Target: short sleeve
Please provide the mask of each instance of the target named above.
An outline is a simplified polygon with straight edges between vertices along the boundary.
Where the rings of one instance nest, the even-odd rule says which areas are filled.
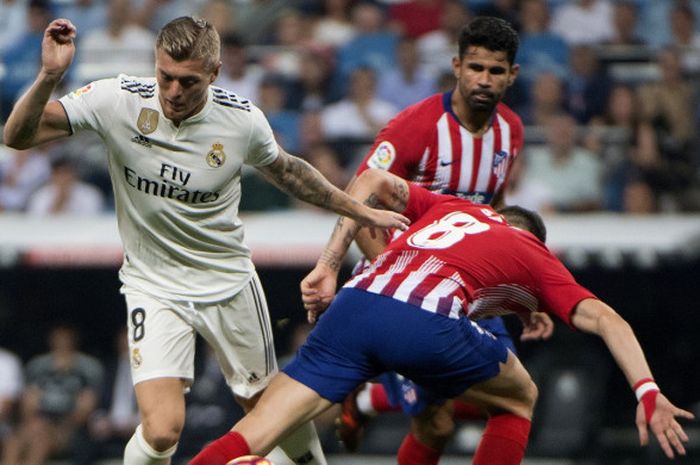
[[[64,96],[59,99],[66,112],[73,132],[88,129],[98,131],[108,128],[110,120],[115,108],[115,101],[118,97],[118,79],[106,79],[92,82]]]
[[[263,112],[258,108],[252,105],[251,110],[251,128],[248,152],[246,155],[246,164],[254,166],[266,166],[273,162],[279,155],[279,148],[277,142],[274,137],[273,132]]]
[[[424,145],[418,140],[425,129],[415,124],[413,106],[409,108],[400,113],[385,126],[377,136],[371,148],[356,171],[356,175],[370,168],[386,170],[404,179],[408,179],[413,167],[419,163]]]
[[[578,303],[587,298],[597,298],[594,294],[587,289],[577,283],[571,274],[557,258],[547,251],[538,272],[540,281],[539,285],[542,310],[557,316],[572,327],[571,318],[572,313]]]

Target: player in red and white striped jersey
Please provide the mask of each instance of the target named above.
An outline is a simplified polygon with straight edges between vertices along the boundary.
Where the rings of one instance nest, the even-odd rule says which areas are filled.
[[[521,152],[523,145],[523,126],[519,117],[501,101],[507,89],[516,79],[519,69],[514,60],[518,45],[517,33],[504,21],[496,18],[480,17],[466,25],[460,35],[458,55],[452,60],[456,83],[453,90],[432,96],[407,108],[395,117],[379,134],[357,171],[357,176],[369,168],[383,169],[435,192],[450,194],[481,204],[503,205],[503,195],[513,161]],[[410,465],[409,457],[416,456],[424,446],[436,452],[433,456],[436,464],[440,451],[453,430],[452,424],[439,430],[430,426],[424,413],[427,404],[409,380],[400,379],[394,374],[384,374],[379,380],[383,383],[364,386],[346,399],[338,424],[339,437],[349,451],[355,451],[369,415],[402,409],[413,417],[411,430],[422,432],[418,439],[408,435],[399,452],[399,465]],[[514,351],[514,346],[501,318],[495,317],[479,323],[502,340]],[[372,258],[382,251],[386,244],[378,239],[370,240],[366,233],[359,236],[358,243],[367,257]],[[470,418],[482,415],[477,409],[459,404],[456,410]],[[355,270],[368,263],[362,261]]]

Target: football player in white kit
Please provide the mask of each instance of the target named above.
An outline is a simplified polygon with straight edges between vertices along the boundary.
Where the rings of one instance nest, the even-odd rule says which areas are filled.
[[[266,302],[243,237],[243,227],[238,215],[241,167],[245,163],[256,167],[273,183],[294,197],[357,219],[361,224],[404,229],[408,220],[401,215],[364,206],[330,184],[315,168],[279,148],[264,114],[244,98],[212,85],[220,69],[219,35],[208,22],[184,16],[165,25],[156,38],[156,78],[121,76],[94,82],[56,101],[48,99],[73,59],[76,28],[66,19],[56,19],[47,27],[42,44],[42,66],[33,85],[16,104],[4,128],[4,143],[20,150],[88,129],[99,133],[107,147],[119,229],[125,252],[120,276],[127,305],[132,374],[142,422],[125,448],[124,461],[127,465],[167,464],[175,451],[185,419],[184,391],[192,381],[195,334],[199,332],[214,349],[224,374],[237,399],[246,410],[251,409],[277,369]],[[307,423],[279,445],[295,463],[326,464],[313,425]]]

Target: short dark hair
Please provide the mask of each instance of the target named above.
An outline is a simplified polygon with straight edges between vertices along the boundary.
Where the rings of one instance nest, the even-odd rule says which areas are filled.
[[[529,231],[542,242],[545,243],[547,234],[546,227],[540,215],[535,212],[522,207],[513,205],[514,206],[508,206],[498,209],[497,212],[505,217],[506,221],[511,225]]]
[[[511,65],[514,63],[517,50],[519,46],[519,39],[517,33],[508,22],[500,18],[484,16],[474,18],[461,30],[459,38],[459,57],[462,59],[470,46],[477,46],[485,48],[491,51],[502,51],[506,52],[508,61]]]

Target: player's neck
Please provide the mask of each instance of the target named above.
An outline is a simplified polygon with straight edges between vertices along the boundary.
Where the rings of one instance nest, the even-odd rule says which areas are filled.
[[[458,119],[461,125],[471,133],[474,137],[480,137],[487,132],[491,124],[491,120],[495,110],[485,111],[477,111],[470,108],[460,97],[459,99],[458,91],[454,91],[452,96],[451,103],[453,112]]]

